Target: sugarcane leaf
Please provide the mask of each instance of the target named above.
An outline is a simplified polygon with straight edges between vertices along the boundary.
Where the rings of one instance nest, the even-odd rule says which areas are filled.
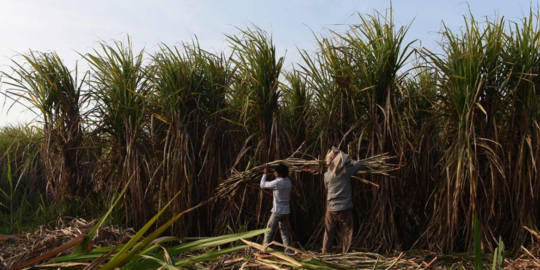
[[[81,244],[76,247],[72,254],[73,255],[81,254],[84,253],[90,242],[93,238],[96,233],[106,220],[115,207],[122,198],[129,186],[133,177],[129,179],[129,180],[126,184],[121,192],[116,199],[113,204],[90,231],[84,238]]]
[[[154,217],[143,226],[118,253],[114,255],[108,263],[102,267],[102,270],[112,269],[120,265],[128,262],[130,258],[137,254],[138,252],[149,244],[162,233],[178,219],[192,209],[189,209],[177,215],[148,236],[141,242],[137,243],[143,236],[148,230],[158,219],[168,207],[181,192],[178,192],[168,203],[163,209],[158,212]]]

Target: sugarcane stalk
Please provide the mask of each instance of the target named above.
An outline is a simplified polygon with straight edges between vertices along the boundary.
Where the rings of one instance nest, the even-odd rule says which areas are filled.
[[[265,167],[273,168],[280,164],[288,165],[290,173],[307,172],[314,174],[322,173],[326,167],[325,160],[309,160],[291,157],[286,159],[273,161],[242,172],[236,171],[218,186],[215,197],[234,196],[241,185],[259,179],[262,175]],[[390,176],[389,173],[399,169],[400,165],[396,164],[386,163],[387,160],[395,158],[385,153],[383,154],[377,155],[360,160],[358,160],[362,166],[363,169],[358,172],[358,174],[377,174],[386,176]]]

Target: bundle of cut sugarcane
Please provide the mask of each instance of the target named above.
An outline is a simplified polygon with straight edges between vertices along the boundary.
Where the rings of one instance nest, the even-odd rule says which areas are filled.
[[[239,187],[254,180],[259,180],[263,173],[264,167],[272,168],[280,164],[283,164],[289,167],[289,172],[309,172],[314,174],[321,173],[326,166],[326,165],[324,160],[310,160],[295,158],[286,158],[288,159],[274,161],[258,166],[246,171],[240,172],[236,171],[222,183],[218,186],[215,197],[222,197],[235,194],[239,189]],[[377,174],[389,176],[388,172],[390,172],[399,169],[400,165],[386,163],[386,160],[393,158],[385,153],[357,161],[362,165],[362,170],[357,173],[360,174]]]

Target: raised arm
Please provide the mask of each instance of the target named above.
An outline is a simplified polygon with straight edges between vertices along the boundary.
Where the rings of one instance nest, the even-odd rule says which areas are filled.
[[[271,181],[266,181],[267,175],[265,174],[264,173],[261,179],[260,186],[260,187],[264,189],[276,189],[277,187],[277,180]]]
[[[323,181],[326,189],[328,189],[328,185],[329,181],[328,177],[329,177],[328,173],[329,172],[325,173],[323,179],[325,180]]]
[[[355,174],[359,171],[363,169],[363,167],[360,163],[359,161],[352,161],[352,165],[354,169],[354,174]]]

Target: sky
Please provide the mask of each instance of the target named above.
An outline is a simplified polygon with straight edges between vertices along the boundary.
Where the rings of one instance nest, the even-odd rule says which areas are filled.
[[[298,49],[313,51],[317,48],[313,33],[323,33],[329,30],[344,30],[347,24],[359,23],[356,13],[371,14],[375,11],[384,12],[393,6],[395,21],[398,26],[412,24],[407,35],[407,41],[419,40],[414,45],[436,50],[440,38],[437,33],[443,21],[450,29],[458,30],[463,24],[463,18],[470,10],[475,17],[494,17],[496,13],[512,21],[519,21],[523,14],[527,14],[531,5],[537,7],[537,0],[471,0],[467,2],[460,0],[395,0],[391,2],[382,0],[334,0],[330,1],[314,0],[274,0],[270,1],[256,0],[149,0],[145,1],[137,0],[0,0],[0,71],[9,72],[14,58],[17,62],[17,54],[30,51],[56,51],[68,67],[74,68],[78,60],[80,71],[88,68],[79,55],[91,52],[96,46],[98,41],[125,40],[127,34],[131,37],[135,49],[140,50],[144,48],[147,53],[155,51],[159,43],[171,45],[190,40],[196,36],[202,48],[215,52],[227,51],[229,47],[224,34],[239,34],[238,28],[243,29],[253,24],[272,34],[274,42],[280,55],[285,56],[286,68],[290,68],[292,63],[302,63]],[[5,97],[0,94],[0,126],[30,123],[36,116]],[[1,86],[2,94],[9,88],[4,82]]]

